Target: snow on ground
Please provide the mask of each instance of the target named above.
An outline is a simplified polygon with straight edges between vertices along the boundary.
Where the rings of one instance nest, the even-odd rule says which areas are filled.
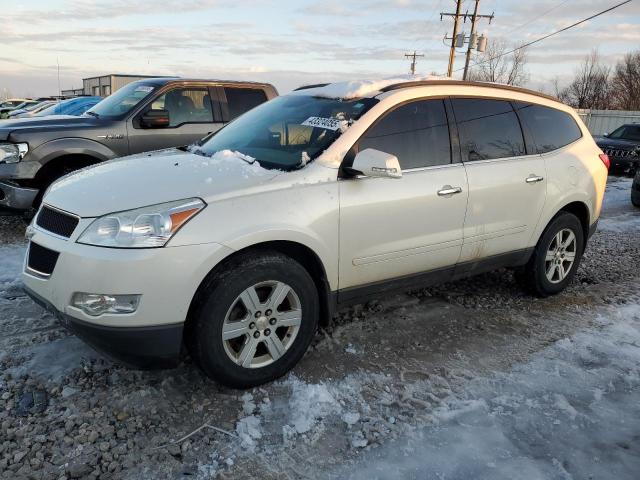
[[[611,178],[608,183],[605,194],[605,202],[603,208],[604,218],[601,218],[598,228],[604,231],[615,232],[636,231],[640,231],[640,209],[631,207],[630,193],[631,185],[633,180],[629,178]]]
[[[447,78],[430,75],[402,75],[400,76],[383,78],[379,79],[368,79],[348,81],[332,83],[325,86],[302,90],[292,93],[298,95],[310,95],[326,98],[339,99],[352,99],[372,96],[377,93],[382,89],[393,84],[410,82],[428,80],[441,80]]]
[[[472,380],[463,393],[446,399],[446,406],[435,409],[431,425],[415,429],[398,440],[367,452],[354,463],[343,466],[328,474],[327,478],[372,479],[404,478],[437,479],[550,479],[597,478],[636,479],[640,470],[640,446],[637,441],[640,430],[640,305],[636,304],[602,313],[598,319],[602,326],[558,341],[508,373]]]
[[[22,245],[0,245],[0,295],[4,291],[19,285],[19,278],[22,268],[26,246]]]

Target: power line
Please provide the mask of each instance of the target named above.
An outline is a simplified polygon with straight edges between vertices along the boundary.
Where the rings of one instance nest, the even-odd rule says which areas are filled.
[[[558,4],[540,14],[540,15],[528,21],[505,32],[505,35],[513,32],[533,23],[546,15],[552,11],[555,10],[568,2],[570,0],[564,0]]]
[[[510,54],[534,44],[556,35],[588,21],[611,11],[620,7],[621,6],[631,2],[633,0],[626,0],[609,8],[577,22],[561,29],[551,33],[532,41],[519,46],[511,50],[481,61],[475,62],[472,66],[480,65]],[[455,70],[456,72],[462,70],[462,68]]]

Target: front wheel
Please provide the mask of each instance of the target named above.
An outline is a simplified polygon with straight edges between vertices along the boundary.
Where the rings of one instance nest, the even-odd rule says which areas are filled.
[[[530,260],[517,274],[517,278],[526,289],[539,296],[544,297],[556,294],[564,290],[574,277],[580,262],[584,247],[584,235],[582,225],[576,216],[567,212],[562,212],[552,220],[543,233],[537,244]]]
[[[312,340],[317,328],[319,313],[318,292],[307,270],[294,260],[279,253],[255,253],[245,254],[231,263],[204,286],[193,318],[194,324],[190,337],[190,351],[197,363],[208,376],[225,385],[236,388],[247,388],[271,381],[285,374],[302,358]]]

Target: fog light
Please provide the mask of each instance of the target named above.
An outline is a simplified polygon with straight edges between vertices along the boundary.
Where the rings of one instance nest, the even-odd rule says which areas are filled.
[[[94,294],[78,292],[73,295],[71,305],[84,311],[87,315],[94,316],[98,316],[106,313],[113,314],[128,314],[136,311],[140,301],[141,295],[120,295]]]

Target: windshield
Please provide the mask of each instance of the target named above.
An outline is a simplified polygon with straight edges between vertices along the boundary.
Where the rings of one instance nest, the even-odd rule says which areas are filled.
[[[609,135],[609,138],[618,139],[630,140],[635,141],[640,141],[640,125],[625,125],[627,126],[622,126],[617,129]]]
[[[232,122],[204,141],[202,145],[193,151],[200,154],[212,155],[219,151],[228,150],[236,151],[254,158],[264,167],[288,170],[303,166],[309,161],[314,159],[330,146],[351,123],[355,121],[374,105],[378,100],[370,98],[355,100],[345,100],[293,95],[279,97],[255,108]]]
[[[116,119],[122,118],[155,90],[156,86],[135,82],[127,85],[121,88],[86,112],[95,116]]]

